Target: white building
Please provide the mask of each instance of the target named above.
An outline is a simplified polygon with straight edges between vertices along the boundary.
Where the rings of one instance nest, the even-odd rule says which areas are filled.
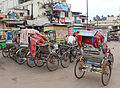
[[[113,30],[120,29],[120,18],[118,17],[109,17],[104,21],[92,21],[91,23],[98,27],[108,28]]]
[[[68,11],[64,12],[66,11],[52,11],[52,13],[59,15],[59,20],[55,18],[53,18],[57,24],[56,20],[57,21],[63,21],[63,23],[71,24],[72,23],[72,19],[71,6],[70,4],[66,3],[66,0],[0,0],[0,9],[1,9],[3,13],[7,14],[10,11],[8,10],[13,10],[13,8],[22,9],[28,10],[28,16],[31,16],[31,20],[27,20],[28,24],[31,25],[42,25],[46,23],[50,23],[49,19],[48,21],[49,17],[50,16],[46,16],[47,12],[49,12],[51,10],[50,3],[51,5],[51,1],[53,1],[53,3],[58,2],[62,3],[59,5],[59,3],[56,5],[61,6],[68,6]]]

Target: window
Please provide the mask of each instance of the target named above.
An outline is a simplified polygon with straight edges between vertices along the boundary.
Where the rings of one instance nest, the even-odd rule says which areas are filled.
[[[54,17],[59,17],[60,16],[60,12],[58,11],[54,11],[53,15],[54,13]]]
[[[85,19],[82,19],[83,24],[85,21]]]
[[[69,17],[68,14],[68,12],[65,12],[65,17]]]

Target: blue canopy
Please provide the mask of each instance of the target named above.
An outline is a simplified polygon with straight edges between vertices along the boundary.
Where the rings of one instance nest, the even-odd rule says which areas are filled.
[[[77,35],[83,36],[94,37],[94,35],[95,35],[97,31],[91,31],[81,30],[79,34]]]

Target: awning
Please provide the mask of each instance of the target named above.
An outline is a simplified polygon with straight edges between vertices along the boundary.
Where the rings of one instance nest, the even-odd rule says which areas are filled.
[[[47,23],[50,23],[50,20],[49,22],[47,17],[42,17],[42,18],[35,20],[27,20],[27,25],[32,26],[33,25],[37,26],[41,26]]]
[[[7,24],[24,24],[26,22],[24,21],[13,21],[15,20],[11,21],[7,20],[9,21],[3,21]]]
[[[25,28],[25,26],[23,25],[16,25],[21,28]]]

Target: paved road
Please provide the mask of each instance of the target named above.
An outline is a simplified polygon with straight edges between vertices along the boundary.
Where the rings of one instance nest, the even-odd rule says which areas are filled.
[[[46,66],[40,68],[34,67],[36,68],[30,68],[26,65],[19,65],[15,62],[9,58],[3,58],[1,54],[0,57],[0,88],[101,88],[103,87],[100,80],[100,76],[93,73],[86,73],[84,77],[84,78],[79,80],[75,78],[73,71],[74,65],[74,63],[69,66],[71,67],[64,69],[63,69],[60,65],[58,70],[53,72],[49,72],[46,67]],[[109,45],[110,47],[114,47],[116,49],[112,50],[112,51],[114,55],[115,61],[113,69],[112,74],[111,80],[108,86],[103,88],[120,88],[120,43],[118,42],[110,42]]]

